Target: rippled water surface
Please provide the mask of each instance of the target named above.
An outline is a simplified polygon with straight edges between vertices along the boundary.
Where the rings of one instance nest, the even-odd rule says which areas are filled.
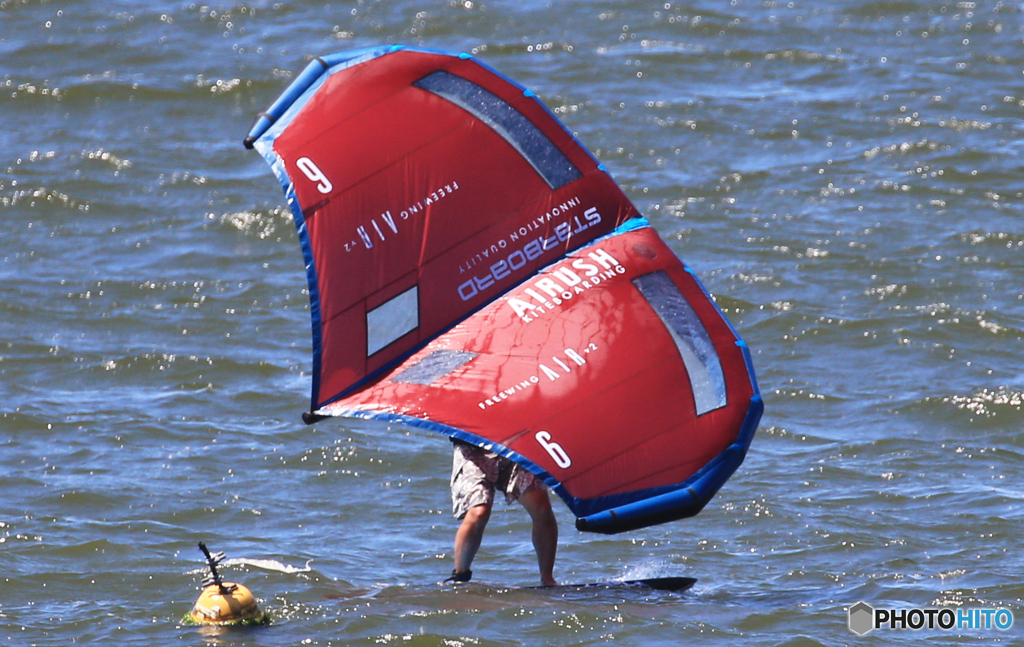
[[[0,609],[0,644],[277,645],[671,645],[701,641],[740,645],[911,644],[923,634],[878,631],[858,638],[846,626],[849,605],[1006,607],[1022,617],[1021,551],[1024,359],[1024,167],[1024,9],[1016,3],[935,1],[530,2],[418,1],[200,3],[0,0]],[[701,580],[686,594],[523,590],[537,578],[526,515],[515,507],[497,509],[474,569],[479,583],[453,591],[434,584],[450,571],[454,523],[448,511],[449,444],[422,431],[335,419],[306,427],[298,416],[308,403],[310,355],[308,300],[297,236],[275,179],[259,157],[240,145],[253,120],[313,55],[398,42],[471,53],[537,92],[609,169],[646,216],[699,275],[751,347],[767,406],[745,464],[698,518],[611,537],[579,534],[563,506],[558,577],[567,582],[684,574]],[[179,624],[198,594],[201,539],[230,557],[225,574],[249,586],[276,620],[269,628],[216,632]],[[1008,631],[924,631],[939,644],[1016,639],[1018,626]]]

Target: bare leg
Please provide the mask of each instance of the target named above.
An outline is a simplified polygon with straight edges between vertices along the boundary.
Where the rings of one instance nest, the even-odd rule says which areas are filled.
[[[455,538],[455,570],[460,573],[469,571],[473,560],[481,544],[482,539],[491,511],[491,504],[482,504],[470,508],[462,521]]]
[[[521,495],[519,500],[530,515],[533,523],[532,538],[537,556],[541,579],[543,585],[554,586],[559,583],[553,578],[553,570],[557,549],[558,527],[546,488],[537,488],[526,492]]]

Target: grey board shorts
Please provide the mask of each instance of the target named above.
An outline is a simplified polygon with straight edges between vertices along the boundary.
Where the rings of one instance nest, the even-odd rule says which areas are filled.
[[[505,493],[506,503],[512,503],[529,490],[546,487],[543,481],[527,470],[515,463],[490,451],[458,441],[453,441],[454,446],[451,485],[453,515],[458,519],[463,519],[470,508],[479,505],[492,505],[496,489]]]

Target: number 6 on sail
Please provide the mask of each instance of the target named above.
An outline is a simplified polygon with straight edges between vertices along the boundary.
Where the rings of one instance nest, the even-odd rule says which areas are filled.
[[[557,466],[563,469],[568,469],[571,465],[571,460],[561,446],[556,442],[551,442],[551,435],[546,431],[538,431],[535,436],[536,440],[548,453],[554,460]]]

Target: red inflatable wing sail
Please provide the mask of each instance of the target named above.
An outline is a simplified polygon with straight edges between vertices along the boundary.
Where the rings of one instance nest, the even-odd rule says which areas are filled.
[[[313,388],[308,421],[320,416],[349,416],[399,421],[494,450],[544,478],[576,515],[578,529],[612,534],[697,514],[742,462],[763,409],[747,348],[693,274],[647,224],[602,167],[532,94],[468,56],[394,47],[317,58],[255,124],[245,142],[267,158],[283,186],[299,232],[310,288],[313,335]]]
[[[692,274],[645,222],[638,219],[550,266],[428,344],[374,384],[325,407],[320,414],[387,419],[422,427],[493,449],[542,476],[577,516],[580,530],[617,532],[690,516],[701,509],[742,461],[763,409],[745,346]]]
[[[311,411],[352,390],[554,260],[639,214],[601,166],[531,93],[468,56],[393,47],[316,58],[259,120],[245,140],[269,161],[283,187],[296,222],[305,255],[312,306],[314,365]]]

